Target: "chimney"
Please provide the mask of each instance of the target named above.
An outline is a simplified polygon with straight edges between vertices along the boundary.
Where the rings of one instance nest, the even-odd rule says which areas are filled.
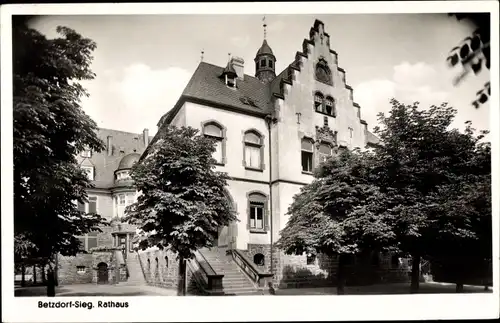
[[[149,131],[146,127],[143,131],[143,134],[144,146],[147,147],[149,143]]]
[[[236,72],[238,77],[238,79],[243,80],[244,78],[244,62],[243,58],[237,57],[232,57],[231,62],[231,64]]]
[[[112,145],[112,136],[107,136],[107,152],[108,156],[112,156],[113,152]]]

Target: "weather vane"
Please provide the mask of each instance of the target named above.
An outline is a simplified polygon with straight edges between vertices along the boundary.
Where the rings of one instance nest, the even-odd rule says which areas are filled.
[[[264,16],[262,20],[263,21],[264,35],[264,39],[266,39],[267,32],[266,30],[267,26],[266,21],[266,17]]]
[[[201,55],[201,62],[203,62],[204,56],[204,51],[202,48]]]

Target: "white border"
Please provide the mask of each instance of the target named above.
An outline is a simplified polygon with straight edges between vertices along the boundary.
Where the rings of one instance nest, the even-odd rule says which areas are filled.
[[[124,309],[38,309],[37,302],[48,298],[13,298],[13,253],[12,180],[12,117],[11,14],[53,15],[168,14],[318,14],[405,13],[484,12],[491,12],[492,37],[491,94],[490,103],[491,115],[492,165],[499,165],[499,92],[499,66],[498,1],[430,1],[406,2],[374,2],[242,3],[210,3],[140,4],[82,4],[6,5],[1,7],[1,87],[1,114],[2,228],[2,322],[40,322],[107,321],[111,322],[130,321],[243,321],[348,320],[444,319],[499,318],[499,243],[499,178],[498,167],[492,167],[493,235],[493,251],[494,285],[492,294],[401,295],[393,296],[334,296],[204,297],[180,297],[58,298],[50,299],[66,301],[76,300],[93,301],[95,306],[98,300],[127,301],[130,307]]]

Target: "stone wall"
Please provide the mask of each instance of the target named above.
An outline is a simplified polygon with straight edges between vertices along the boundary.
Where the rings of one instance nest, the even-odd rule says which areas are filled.
[[[264,255],[264,265],[262,268],[259,266],[257,267],[261,268],[264,272],[270,272],[271,270],[271,252],[270,245],[268,244],[248,244],[248,250],[244,251],[247,256],[252,263],[254,260],[255,255],[260,254]]]
[[[273,261],[274,285],[278,288],[324,287],[337,285],[338,258],[320,254],[315,257],[308,258],[306,255],[286,255],[280,251],[276,251]],[[350,286],[361,285],[368,285],[382,283],[409,282],[410,276],[409,277],[408,267],[400,263],[391,262],[392,256],[374,253],[364,255],[354,256],[349,259],[346,265],[346,285]]]
[[[177,255],[170,251],[154,249],[153,248],[148,250],[138,252],[139,258],[145,275],[146,281],[149,285],[166,288],[177,288],[179,283],[179,261],[176,259]]]
[[[76,256],[58,256],[58,281],[59,285],[81,284],[92,283],[93,281],[93,258],[92,254],[79,254]]]

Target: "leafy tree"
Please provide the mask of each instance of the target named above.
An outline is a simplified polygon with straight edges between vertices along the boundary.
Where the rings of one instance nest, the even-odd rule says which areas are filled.
[[[375,132],[384,144],[374,149],[377,164],[373,178],[383,192],[396,191],[403,199],[389,211],[397,215],[394,219],[393,226],[400,249],[411,254],[415,265],[412,266],[412,292],[418,291],[420,258],[424,256],[431,257],[438,252],[451,254],[461,244],[467,244],[471,241],[482,241],[482,243],[491,243],[491,235],[484,235],[485,230],[480,227],[486,222],[491,221],[491,211],[477,203],[472,203],[477,197],[470,196],[466,198],[463,194],[471,194],[474,190],[462,190],[473,183],[472,178],[485,178],[490,176],[490,164],[487,146],[479,143],[487,132],[482,132],[477,137],[469,122],[464,133],[449,128],[457,111],[445,104],[431,107],[427,110],[419,110],[417,101],[414,105],[404,105],[392,99],[392,108],[388,116],[380,113],[379,120],[382,128],[376,127]],[[481,199],[490,199],[483,189]],[[464,206],[471,212],[463,212]]]
[[[462,72],[454,80],[454,85],[458,85],[471,71],[476,75],[480,73],[484,67],[490,70],[490,29],[491,21],[490,13],[451,13],[450,16],[454,16],[459,20],[467,20],[475,25],[476,29],[471,35],[463,39],[459,45],[452,48],[446,60],[452,68],[460,64],[463,68]],[[477,97],[472,103],[475,108],[477,108],[488,101],[491,91],[490,82],[487,82],[482,89],[476,93]]]
[[[75,155],[85,148],[100,151],[104,145],[96,136],[96,124],[81,110],[80,97],[87,94],[78,81],[92,79],[95,75],[90,71],[91,55],[96,46],[94,42],[65,27],[57,27],[62,38],[48,39],[37,31],[28,27],[23,21],[18,21],[14,16],[13,27],[13,135],[14,157],[14,225],[15,259],[18,263],[28,258],[39,258],[42,265],[49,264],[50,268],[49,275],[53,275],[52,261],[54,254],[74,255],[80,247],[79,241],[73,236],[84,234],[92,230],[98,230],[97,226],[104,222],[97,214],[84,214],[78,210],[75,201],[84,202],[87,198],[86,191],[91,185],[85,174],[77,164]],[[47,290],[53,295],[53,286]],[[54,281],[54,277],[48,277],[50,281]]]
[[[227,174],[215,171],[215,161],[212,157],[215,147],[211,139],[197,134],[197,130],[189,127],[177,128],[169,125],[156,142],[152,143],[148,150],[140,162],[133,167],[131,175],[140,194],[136,203],[128,207],[128,221],[139,226],[148,236],[139,243],[143,248],[153,245],[163,248],[167,247],[178,254],[184,272],[184,259],[193,258],[195,251],[201,248],[213,246],[213,241],[217,239],[218,229],[222,226],[226,226],[232,221],[237,219],[224,192],[228,177]]]
[[[365,251],[393,249],[395,244],[394,236],[388,220],[384,221],[384,216],[392,216],[385,211],[387,199],[373,183],[370,174],[370,170],[373,166],[373,157],[369,152],[365,152],[341,150],[339,154],[323,163],[315,173],[316,179],[309,185],[304,186],[296,196],[288,211],[290,218],[286,226],[280,233],[280,238],[276,245],[287,254],[322,253],[332,256],[338,256],[339,262],[337,276],[337,288],[338,294],[344,294],[345,274],[345,257]]]

